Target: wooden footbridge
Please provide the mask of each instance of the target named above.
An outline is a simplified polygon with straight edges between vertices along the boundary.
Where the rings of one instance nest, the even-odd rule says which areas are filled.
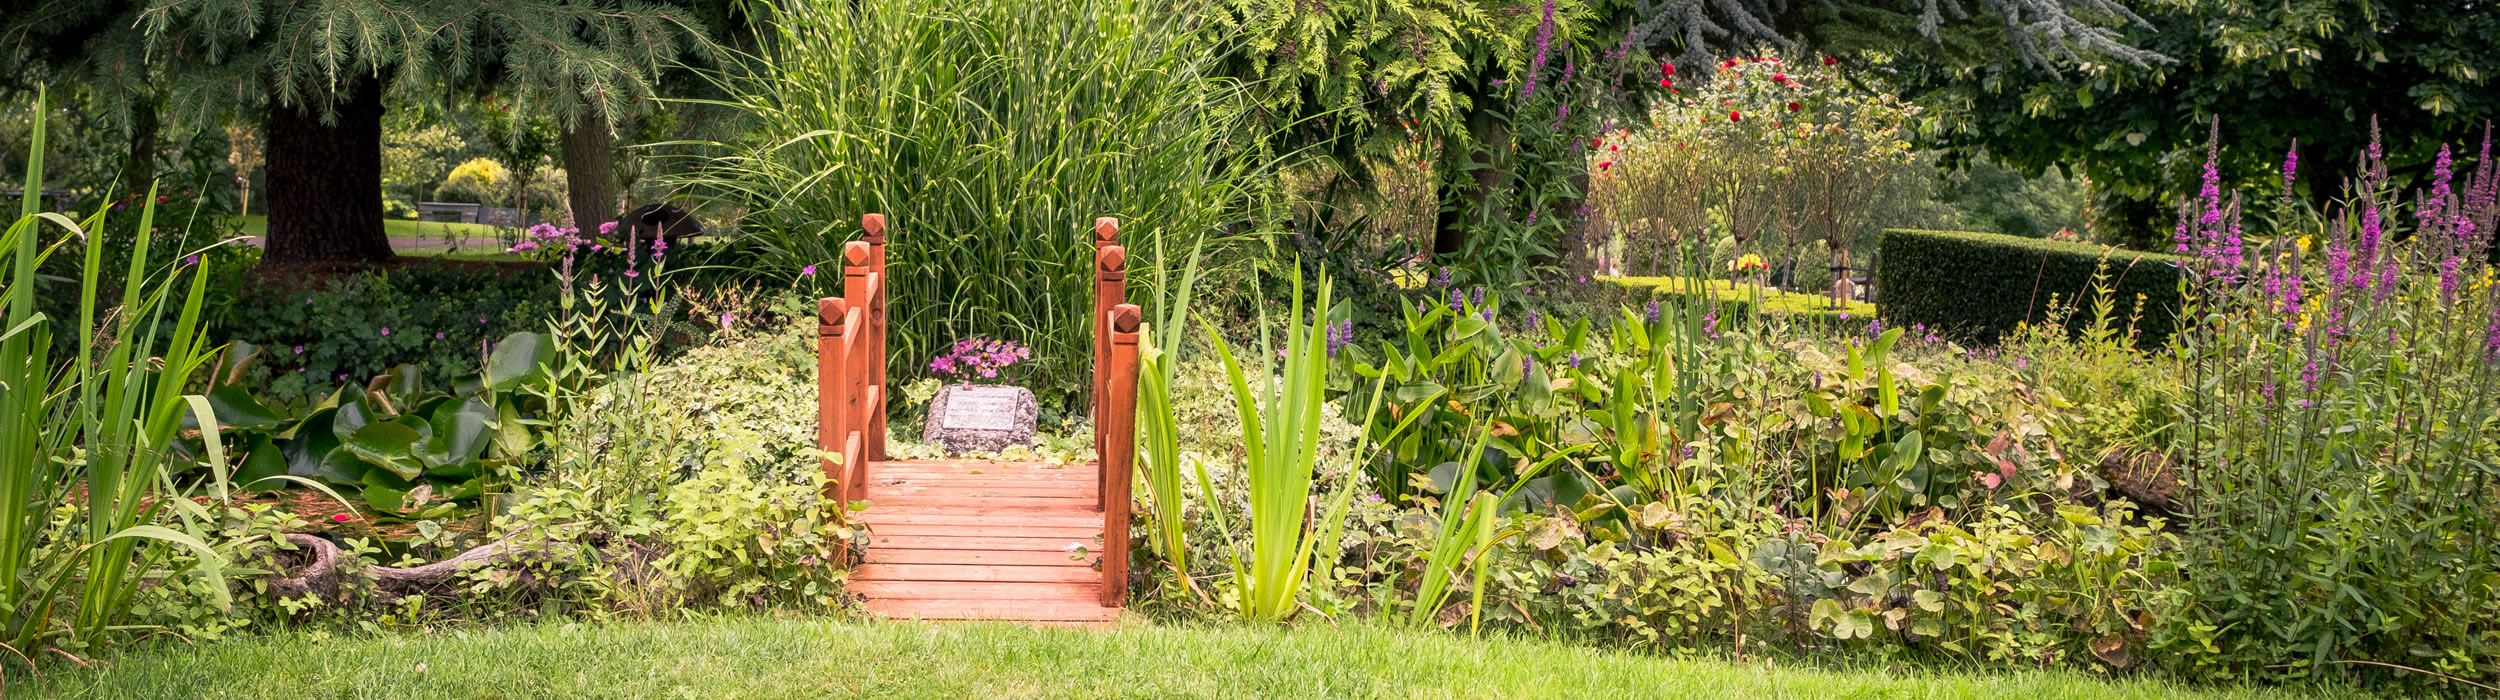
[[[895,618],[1016,620],[1046,623],[1103,624],[1116,619],[1126,591],[1140,308],[1125,302],[1125,251],[1116,242],[1117,220],[1097,219],[1094,230],[1093,396],[1096,461],[1079,465],[979,460],[889,460],[886,453],[887,329],[885,218],[871,213],[863,218],[864,238],[845,244],[843,297],[819,299],[818,384],[818,446],[831,456],[823,463],[836,504],[866,500],[869,508],[840,516],[868,526],[872,537],[864,558],[852,571],[848,590],[864,598],[867,611]]]

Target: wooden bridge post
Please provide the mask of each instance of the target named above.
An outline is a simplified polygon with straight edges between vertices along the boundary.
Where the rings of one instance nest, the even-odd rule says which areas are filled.
[[[844,245],[844,299],[851,304],[850,314],[844,318],[845,331],[842,374],[845,379],[842,432],[859,431],[862,435],[863,448],[856,457],[859,464],[848,465],[847,470],[852,478],[847,488],[851,498],[862,499],[866,497],[865,482],[869,477],[865,444],[871,440],[866,434],[874,415],[882,412],[881,397],[877,396],[872,380],[876,370],[870,362],[882,363],[882,349],[864,344],[874,335],[864,320],[868,309],[874,306],[882,280],[872,269],[870,245],[864,241],[852,241]]]
[[[1107,392],[1101,395],[1099,431],[1105,447],[1099,458],[1104,482],[1100,492],[1104,505],[1102,605],[1113,608],[1123,604],[1127,580],[1135,445],[1135,415],[1139,353],[1139,332],[1143,313],[1137,305],[1121,303],[1106,313],[1102,321],[1109,329],[1110,352],[1104,364],[1102,380]]]
[[[873,357],[870,363],[870,384],[877,388],[880,406],[890,400],[885,395],[889,385],[887,375],[889,361],[887,344],[888,286],[890,278],[886,273],[886,220],[884,215],[872,213],[863,217],[864,240],[869,246],[869,268],[878,281],[866,313],[867,338]],[[874,462],[887,460],[887,423],[885,411],[877,410],[871,414],[865,426],[864,459]]]
[[[1110,351],[1110,330],[1103,326],[1106,315],[1114,306],[1125,302],[1124,250],[1113,258],[1106,268],[1106,251],[1117,249],[1118,219],[1111,217],[1096,218],[1093,230],[1096,266],[1093,310],[1090,316],[1093,334],[1093,375],[1089,398],[1093,421],[1093,446],[1098,458],[1105,452],[1103,414],[1101,409],[1105,388],[1103,374],[1105,361]]]
[[[845,408],[849,400],[846,352],[848,348],[843,325],[849,306],[842,298],[828,297],[818,299],[817,396],[818,420],[817,442],[819,450],[829,454],[839,454],[846,436]],[[848,464],[837,465],[832,458],[823,458],[820,464],[829,483],[827,496],[833,500],[839,513],[852,491]]]

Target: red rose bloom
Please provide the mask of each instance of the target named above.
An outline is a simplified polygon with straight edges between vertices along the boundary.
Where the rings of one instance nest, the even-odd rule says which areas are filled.
[[[1609,169],[1614,164],[1613,161],[1602,161],[1597,166],[1603,171]]]
[[[1774,82],[1784,84],[1788,82],[1787,76],[1783,73],[1774,73],[1771,77]]]
[[[1796,112],[1801,110],[1801,106],[1799,102],[1792,101],[1787,103],[1788,110],[1792,112]]]
[[[1593,148],[1603,145],[1603,137],[1592,137],[1590,147]]]
[[[1669,63],[1662,63],[1660,66],[1661,74],[1667,76],[1672,76],[1676,70],[1673,64]]]
[[[1731,122],[1740,122],[1742,117],[1740,112],[1731,111],[1730,114],[1730,118]]]
[[[1837,65],[1838,61],[1836,57],[1830,57],[1828,56],[1823,58],[1823,64],[1827,66]]]
[[[1658,85],[1663,88],[1668,88],[1673,86],[1673,81],[1669,78],[1662,78],[1658,81]]]

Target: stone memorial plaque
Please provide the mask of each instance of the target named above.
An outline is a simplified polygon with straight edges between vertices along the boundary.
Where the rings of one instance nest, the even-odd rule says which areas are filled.
[[[1038,404],[1033,394],[1023,387],[1007,386],[951,385],[942,389],[930,402],[924,427],[923,440],[954,452],[995,451],[1010,445],[1033,443],[1038,415]]]

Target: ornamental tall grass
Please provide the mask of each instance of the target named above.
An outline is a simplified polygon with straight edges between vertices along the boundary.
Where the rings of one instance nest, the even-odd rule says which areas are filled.
[[[1146,280],[1163,235],[1187,241],[1220,229],[1251,195],[1247,152],[1258,140],[1236,138],[1241,86],[1212,74],[1226,42],[1185,8],[1139,0],[996,0],[991,2],[794,0],[774,11],[761,75],[729,82],[730,104],[756,121],[751,137],[711,161],[688,183],[750,213],[737,227],[766,263],[760,274],[797,279],[823,295],[840,292],[839,246],[856,235],[861,213],[888,214],[893,372],[913,374],[944,345],[975,334],[1016,341],[1034,349],[1036,390],[1076,394],[1090,368],[1089,316],[1093,282],[1090,222],[1103,215],[1122,218],[1133,287]]]
[[[74,292],[35,274],[44,258],[74,238],[106,235],[107,206],[82,220],[41,210],[45,120],[36,118],[20,214],[0,237],[0,261],[9,271],[0,291],[0,471],[0,644],[23,662],[49,648],[84,649],[127,627],[133,595],[149,582],[192,571],[203,577],[219,606],[227,600],[219,557],[197,536],[164,525],[207,521],[205,510],[172,488],[169,475],[189,465],[176,455],[183,418],[191,417],[206,429],[207,460],[220,497],[226,495],[222,447],[205,400],[182,394],[193,374],[216,355],[200,331],[206,275],[188,264],[169,270],[147,270],[149,235],[139,235],[112,306],[98,305],[106,245],[88,245]],[[49,318],[37,310],[38,294],[77,293],[77,320]],[[56,333],[75,335],[75,357],[51,357]],[[155,211],[152,191],[140,210],[137,232],[150,231]],[[45,114],[40,93],[34,113]]]

